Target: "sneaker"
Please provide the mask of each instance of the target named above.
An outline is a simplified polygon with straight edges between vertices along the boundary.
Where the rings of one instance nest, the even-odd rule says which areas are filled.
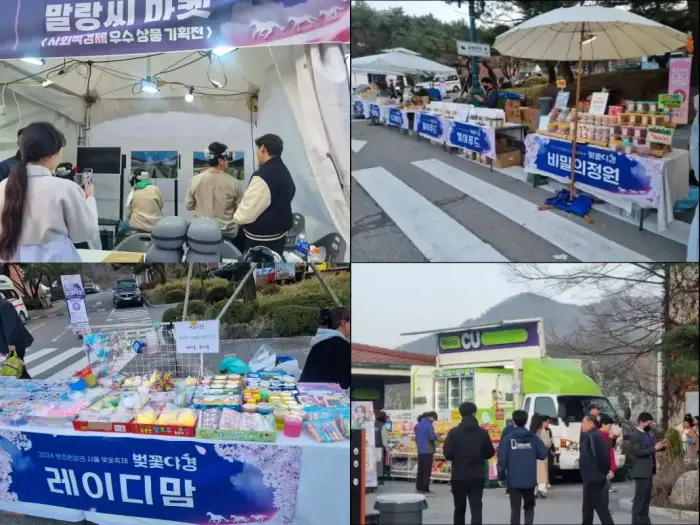
[[[433,497],[437,494],[431,491],[428,491],[423,494],[427,497]]]
[[[616,489],[611,487],[609,490],[609,493],[616,493],[617,491]]]

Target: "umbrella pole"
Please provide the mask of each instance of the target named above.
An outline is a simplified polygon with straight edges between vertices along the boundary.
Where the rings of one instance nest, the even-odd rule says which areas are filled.
[[[582,64],[582,53],[585,27],[585,23],[582,24],[579,47],[579,54],[577,70],[577,79],[575,105],[573,128],[572,154],[571,159],[571,171],[569,191],[569,202],[573,201],[575,193],[575,171],[576,155],[578,132],[579,105],[581,90]]]

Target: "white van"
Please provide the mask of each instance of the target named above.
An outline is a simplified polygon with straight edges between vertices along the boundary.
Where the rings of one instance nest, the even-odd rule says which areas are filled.
[[[447,93],[448,92],[456,93],[461,91],[462,87],[461,81],[457,75],[450,75],[445,77],[446,89]],[[422,82],[416,84],[417,87],[430,88],[440,88],[440,77],[436,76],[432,81]]]
[[[5,276],[0,276],[0,293],[9,301],[13,304],[23,324],[26,324],[29,317],[28,312],[21,297],[16,290],[13,281]]]

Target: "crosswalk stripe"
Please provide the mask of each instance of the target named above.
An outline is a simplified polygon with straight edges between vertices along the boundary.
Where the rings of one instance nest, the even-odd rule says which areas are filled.
[[[436,178],[471,197],[561,249],[581,261],[636,262],[650,262],[648,258],[608,239],[555,213],[542,212],[531,202],[483,181],[480,179],[436,159],[412,162],[413,165],[425,171]],[[473,258],[462,260],[475,261]]]
[[[33,367],[27,367],[28,373],[33,377],[38,376],[44,372],[47,371],[64,362],[84,351],[82,346],[71,348],[62,352],[58,355],[52,358],[42,362]]]
[[[89,365],[87,356],[83,356],[81,359],[70,365],[62,369],[58,372],[47,379],[66,379],[72,377],[76,373]]]
[[[351,172],[353,177],[379,206],[415,245],[428,260],[443,262],[507,262],[506,258],[491,246],[480,239],[450,216],[382,167],[376,167]]]
[[[24,360],[25,366],[34,361],[49,354],[54,351],[58,350],[58,348],[46,348],[33,352],[30,354],[26,354]]]

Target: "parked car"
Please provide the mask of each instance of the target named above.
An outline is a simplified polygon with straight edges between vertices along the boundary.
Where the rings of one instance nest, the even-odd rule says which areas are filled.
[[[0,293],[14,306],[16,311],[19,316],[22,323],[25,324],[29,318],[27,309],[21,297],[15,288],[14,284],[10,278],[5,276],[0,275]]]
[[[89,281],[85,281],[83,285],[83,288],[86,295],[95,294],[99,292],[99,287],[94,283]]]
[[[113,303],[115,308],[125,305],[129,305],[144,306],[144,299],[137,283],[135,279],[122,279],[116,281],[113,294]]]
[[[462,88],[462,86],[459,77],[456,75],[451,75],[446,77],[446,88],[447,92],[459,92]],[[426,89],[431,88],[440,88],[440,78],[441,77],[437,76],[430,81],[417,83],[415,87],[422,87]]]

